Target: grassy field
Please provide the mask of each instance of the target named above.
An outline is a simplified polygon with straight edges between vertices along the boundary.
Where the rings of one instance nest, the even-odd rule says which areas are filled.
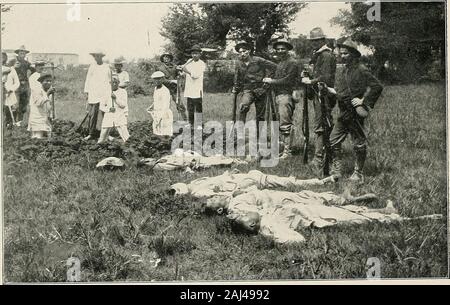
[[[368,225],[322,229],[304,229],[301,233],[308,239],[305,244],[289,246],[278,245],[260,235],[248,235],[235,231],[223,216],[205,214],[191,197],[171,198],[164,192],[170,184],[220,174],[220,169],[210,169],[187,176],[183,173],[153,173],[143,168],[128,167],[122,171],[107,172],[90,170],[76,165],[31,162],[21,165],[3,164],[5,229],[4,227],[5,281],[66,281],[66,260],[73,255],[81,260],[81,280],[86,281],[172,281],[366,278],[366,259],[376,256],[381,262],[381,278],[446,277],[448,272],[447,219],[436,221],[416,221],[386,225],[373,223]],[[445,86],[441,84],[416,85],[387,87],[368,121],[369,151],[365,184],[356,188],[344,182],[326,189],[339,193],[348,188],[354,194],[377,193],[381,200],[372,206],[382,206],[387,199],[393,200],[401,215],[410,217],[438,213],[447,215],[446,112]],[[207,94],[204,99],[204,118],[222,121],[227,120],[231,109],[231,94]],[[261,169],[266,173],[307,178],[313,177],[312,169],[302,164],[302,155],[297,155],[273,168]],[[84,101],[58,101],[57,112],[59,117],[77,122],[84,116]],[[150,97],[129,100],[130,120],[150,120],[144,110],[150,102]],[[346,155],[345,177],[351,174],[351,144],[347,141],[344,147]],[[295,113],[296,126],[301,126],[301,103]],[[255,168],[256,164],[239,166],[240,171],[246,171]],[[298,131],[294,144],[302,145],[301,135]],[[155,256],[162,259],[156,268],[154,262]]]

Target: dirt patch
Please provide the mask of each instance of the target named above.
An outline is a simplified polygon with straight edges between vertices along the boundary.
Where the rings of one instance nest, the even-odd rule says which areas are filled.
[[[115,140],[101,144],[97,144],[96,140],[83,141],[83,135],[77,131],[77,127],[74,122],[65,120],[55,120],[52,125],[53,127],[52,139],[31,139],[30,134],[25,128],[21,127],[4,130],[4,154],[3,158],[5,163],[25,163],[29,161],[36,161],[51,162],[67,164],[77,164],[82,166],[93,167],[100,160],[107,157],[118,157],[126,160],[130,160],[149,157],[156,158],[169,154],[171,149],[171,144],[173,137],[163,136],[157,136],[152,133],[151,125],[147,122],[133,122],[129,124],[129,131],[131,135],[127,143],[122,143],[117,134]]]

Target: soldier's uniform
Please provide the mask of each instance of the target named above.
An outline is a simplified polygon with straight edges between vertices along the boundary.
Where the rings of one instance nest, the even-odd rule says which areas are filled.
[[[349,133],[352,137],[353,147],[356,155],[356,159],[353,178],[357,176],[362,177],[362,173],[367,153],[367,139],[364,130],[364,118],[357,113],[351,102],[353,98],[364,98],[362,107],[367,111],[369,108],[373,108],[383,89],[381,83],[371,73],[356,57],[350,64],[348,64],[336,74],[335,90],[339,109],[339,114],[335,125],[330,136],[330,141],[333,157],[333,162],[331,172],[332,175],[341,176],[342,143]],[[346,48],[354,48],[357,52],[355,42],[348,40],[341,45]]]
[[[324,166],[324,151],[325,141],[330,139],[324,139],[324,134],[326,130],[324,124],[324,115],[329,119],[330,124],[332,124],[331,112],[336,103],[335,96],[327,93],[326,98],[319,99],[319,88],[318,83],[324,83],[328,87],[334,88],[336,68],[336,60],[331,49],[327,46],[324,33],[320,27],[317,27],[311,30],[309,40],[316,42],[316,46],[312,56],[311,62],[314,66],[312,73],[311,85],[309,97],[313,102],[314,115],[313,128],[315,135],[315,152],[312,164],[316,166],[317,169],[322,171],[326,174]],[[325,114],[323,112],[324,110],[329,112]],[[327,103],[326,105],[322,105],[322,103]],[[329,133],[325,136],[329,137]]]
[[[273,87],[275,92],[276,100],[275,100],[278,107],[280,126],[280,131],[284,147],[282,158],[284,158],[291,155],[291,134],[293,123],[293,115],[295,108],[295,104],[292,96],[295,85],[298,78],[298,70],[297,61],[286,54],[286,56],[278,62],[277,68],[273,79],[270,83]],[[274,49],[277,44],[283,44],[290,50],[292,49],[292,45],[283,39],[276,41],[273,45]]]
[[[18,101],[17,118],[18,121],[22,121],[26,112],[27,112],[27,108],[29,103],[30,92],[29,77],[35,70],[31,65],[31,63],[24,59],[16,58],[19,64],[16,70],[17,74],[19,78],[20,84],[19,88],[17,92]],[[22,46],[14,52],[18,54],[20,50],[21,51],[30,52]]]
[[[239,113],[238,120],[244,122],[246,121],[246,117],[252,103],[255,103],[257,128],[260,121],[264,121],[266,90],[263,86],[262,80],[267,74],[276,69],[277,65],[271,61],[255,56],[250,56],[248,61],[246,62],[239,60],[236,65],[234,77],[234,89],[238,92],[237,97],[238,109]],[[245,45],[247,50],[251,51],[251,47],[247,44],[243,42],[237,44],[235,49],[238,51],[241,46]]]
[[[330,117],[332,110],[336,103],[335,95],[328,95],[327,98],[321,101],[328,103],[324,108],[328,111],[327,115],[322,113],[323,108],[317,94],[315,94],[313,99],[314,117],[314,127],[313,125],[315,136],[315,154],[314,158],[318,165],[323,166],[324,148],[324,134],[323,115]],[[314,65],[313,75],[315,84],[314,88],[317,93],[318,89],[317,82],[325,83],[329,87],[334,88],[336,65],[336,60],[331,49],[326,46],[326,45],[316,51],[317,55],[317,59]]]

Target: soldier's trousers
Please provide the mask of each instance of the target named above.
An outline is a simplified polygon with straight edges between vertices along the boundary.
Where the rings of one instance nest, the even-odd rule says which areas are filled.
[[[18,103],[17,114],[17,118],[18,122],[23,120],[29,104],[30,90],[27,86],[21,85],[17,93]]]
[[[291,134],[291,131],[293,123],[293,115],[295,108],[295,104],[293,100],[292,95],[288,94],[281,94],[277,95],[275,100],[278,110],[279,115],[280,127],[280,133],[287,136]]]
[[[315,95],[313,100],[314,118],[313,124],[313,128],[315,135],[315,157],[321,158],[323,153],[324,140],[323,138],[324,132],[323,117],[321,101],[319,99],[317,95]],[[336,103],[335,96],[329,96],[326,100],[328,103],[327,107],[329,112],[328,115],[331,119],[331,114],[332,110]],[[329,122],[332,123],[334,122]]]
[[[340,151],[342,144],[348,135],[350,134],[355,152],[361,151],[366,149],[367,143],[367,139],[364,130],[364,118],[354,115],[344,120],[341,118],[345,116],[343,116],[341,112],[339,117],[331,133],[330,138],[330,145],[333,151],[334,152]]]
[[[265,95],[260,96],[256,96],[252,90],[245,90],[237,94],[238,114],[239,112],[238,120],[244,122],[246,121],[247,114],[250,110],[250,106],[254,103],[256,112],[256,122],[264,121],[265,117]]]

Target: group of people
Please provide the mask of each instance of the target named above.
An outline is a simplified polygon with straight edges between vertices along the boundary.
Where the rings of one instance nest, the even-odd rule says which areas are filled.
[[[24,121],[28,121],[28,129],[32,134],[32,138],[42,138],[46,134],[50,135],[51,131],[50,121],[53,113],[51,100],[55,90],[52,85],[53,75],[49,73],[44,73],[46,62],[42,61],[36,61],[33,65],[26,60],[26,56],[29,52],[23,45],[15,51],[14,57],[9,59],[6,53],[2,51],[2,100],[4,115],[4,126],[7,127],[24,125]]]
[[[173,133],[173,114],[170,108],[171,100],[175,103],[177,110],[181,115],[182,119],[186,120],[186,109],[179,95],[180,91],[180,77],[183,73],[186,78],[184,95],[187,99],[188,122],[194,127],[194,113],[202,113],[203,79],[203,75],[206,69],[206,64],[200,59],[201,51],[200,46],[193,46],[190,51],[192,57],[182,66],[173,64],[173,54],[164,54],[160,56],[161,65],[151,76],[155,86],[153,93],[153,102],[147,109],[153,120],[153,134],[170,137]],[[84,90],[87,100],[87,114],[84,121],[87,125],[89,134],[85,139],[86,141],[97,136],[99,130],[101,130],[98,142],[102,143],[108,139],[111,128],[116,127],[123,141],[126,142],[129,137],[127,126],[128,109],[126,88],[129,84],[129,74],[123,70],[123,58],[114,60],[114,68],[113,72],[106,63],[105,65],[102,59],[105,55],[101,50],[91,53],[96,62],[89,67]]]
[[[253,44],[244,41],[237,44],[235,48],[239,55],[239,60],[236,67],[233,92],[237,94],[239,120],[244,121],[249,110],[251,103],[255,105],[257,123],[265,119],[268,95],[274,96],[280,127],[281,140],[283,148],[280,158],[285,159],[291,156],[291,145],[295,104],[298,100],[293,97],[296,88],[301,87],[306,88],[305,93],[313,101],[314,114],[315,152],[312,164],[321,172],[325,164],[324,156],[325,148],[325,143],[329,143],[331,158],[331,167],[330,174],[339,179],[342,175],[342,144],[347,135],[351,135],[356,156],[354,172],[350,178],[351,181],[363,181],[363,169],[367,153],[367,140],[363,126],[369,111],[375,104],[382,92],[382,85],[360,61],[361,54],[358,50],[357,44],[350,39],[338,44],[343,68],[337,71],[336,59],[332,49],[327,45],[326,38],[321,28],[314,28],[310,33],[310,39],[314,47],[311,63],[314,68],[305,70],[289,55],[289,51],[293,49],[293,45],[283,38],[273,42],[272,46],[275,52],[277,63],[253,55]],[[338,118],[333,122],[331,113],[337,102],[339,110]],[[323,116],[328,117],[331,132],[325,133]]]
[[[279,122],[280,139],[282,143],[281,160],[291,156],[294,106],[298,100],[294,94],[300,88],[306,88],[305,93],[313,103],[314,113],[315,152],[312,164],[320,171],[325,165],[325,151],[327,147],[332,160],[330,174],[338,178],[342,176],[342,144],[347,135],[351,136],[356,157],[354,171],[349,180],[363,181],[363,170],[367,152],[367,140],[364,130],[364,120],[382,92],[381,84],[360,61],[361,54],[355,42],[348,39],[338,45],[343,68],[337,71],[335,54],[327,44],[322,28],[315,28],[309,33],[314,49],[309,70],[302,66],[290,55],[293,45],[283,37],[271,43],[275,53],[271,60],[253,55],[253,44],[246,41],[237,42],[235,49],[238,54],[232,91],[236,96],[238,113],[237,120],[245,122],[251,105],[255,104],[257,132],[259,136],[259,122],[267,120],[268,96],[274,101],[276,116]],[[155,83],[153,102],[147,109],[153,119],[153,132],[158,135],[173,135],[173,115],[169,105],[173,101],[183,121],[187,121],[192,129],[202,129],[203,97],[203,79],[207,66],[201,59],[202,49],[196,44],[189,51],[191,57],[184,65],[174,65],[172,54],[164,54],[160,56],[161,66],[151,76]],[[107,141],[111,128],[116,128],[124,143],[130,137],[127,128],[128,106],[126,89],[130,82],[128,73],[123,70],[123,58],[114,59],[113,69],[103,61],[104,51],[90,52],[96,61],[88,69],[84,90],[87,102],[85,122],[89,133],[85,140],[97,137],[99,143]],[[16,50],[17,58],[6,66],[6,54],[2,53],[2,70],[4,110],[7,124],[20,124],[26,111],[30,97],[30,113],[28,127],[35,137],[42,137],[44,133],[51,133],[51,127],[48,117],[50,110],[50,97],[54,92],[52,75],[41,72],[46,62],[36,62],[33,67],[24,57],[29,51],[22,47]],[[184,95],[187,101],[187,110],[182,101],[180,79],[185,76]],[[339,110],[338,119],[332,120],[331,112],[337,103]],[[325,133],[324,117],[328,118],[329,130]]]
[[[398,213],[392,201],[388,200],[384,208],[369,208],[363,204],[378,200],[377,196],[371,193],[353,197],[349,192],[339,195],[329,192],[315,192],[308,189],[313,187],[332,185],[336,182],[332,175],[323,179],[299,179],[293,176],[287,177],[265,174],[257,170],[252,170],[245,174],[234,170],[227,171],[220,175],[211,177],[202,177],[194,180],[189,183],[174,183],[167,192],[175,196],[189,195],[200,202],[205,211],[209,211],[224,215],[238,228],[265,236],[277,243],[288,244],[306,242],[305,238],[301,233],[302,228],[320,228],[343,225],[361,225],[372,222],[390,223],[420,219],[442,219],[442,214],[425,215],[414,218],[401,217]],[[293,187],[296,191],[279,190]]]

